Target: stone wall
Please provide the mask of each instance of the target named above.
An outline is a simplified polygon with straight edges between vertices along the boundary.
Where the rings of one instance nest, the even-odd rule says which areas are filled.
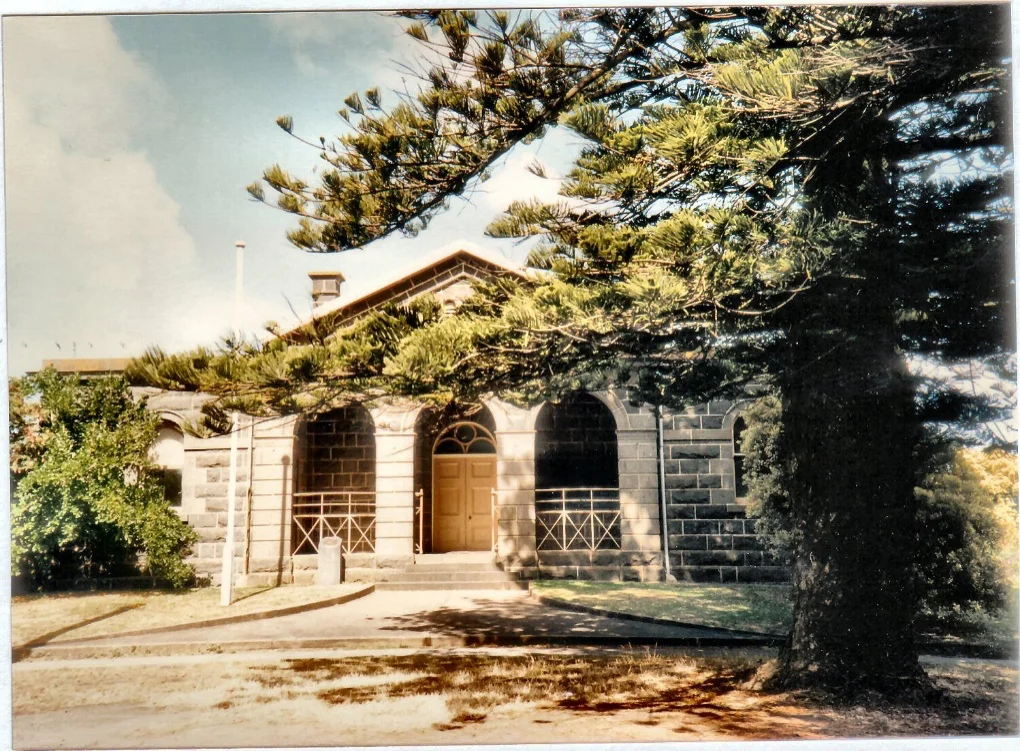
[[[242,416],[238,436],[236,485],[234,569],[238,584],[277,584],[293,581],[290,556],[291,511],[296,417],[267,419]],[[200,538],[189,559],[199,578],[215,585],[219,584],[228,519],[228,492],[230,468],[230,435],[202,438],[185,433],[182,478],[182,505],[176,510]],[[137,389],[135,394],[146,397],[148,408],[181,427],[200,418],[201,405],[213,397],[203,394]]]
[[[359,405],[352,405],[316,417],[306,422],[302,437],[302,450],[298,464],[299,470],[298,478],[300,491],[373,491],[375,487],[375,444],[374,427],[371,416],[367,410]]]
[[[619,478],[617,428],[612,414],[608,408],[594,397],[586,394],[579,394],[557,403],[547,403],[540,411],[536,422],[535,475],[537,488],[575,488],[618,487]]]
[[[220,580],[223,550],[228,523],[228,491],[230,467],[230,438],[226,436],[203,439],[185,436],[185,458],[182,487],[184,518],[197,533],[199,540],[193,550],[192,562],[200,579],[205,579],[217,584]],[[249,469],[248,430],[242,429],[238,444],[235,501],[235,555],[240,551],[243,560],[243,548],[245,537],[246,504]],[[242,568],[235,560],[235,572],[244,573]]]
[[[767,552],[755,532],[755,520],[746,517],[746,498],[737,498],[734,471],[733,425],[741,406],[729,401],[712,401],[678,413],[664,415],[665,477],[671,570],[678,580],[696,582],[772,582],[789,580],[789,570]]]
[[[555,578],[563,577],[614,580],[657,581],[663,576],[657,488],[655,415],[648,411],[630,404],[618,393],[600,393],[571,400],[561,409],[542,408],[537,423],[536,445],[539,456],[573,463],[569,468],[552,468],[547,458],[535,462],[539,487],[566,478],[570,486],[597,486],[618,488],[619,549],[575,550],[542,550],[530,575]],[[576,443],[581,450],[550,451],[548,445],[553,432],[561,437],[567,448]]]
[[[628,404],[624,393],[593,394],[603,405],[586,403],[575,416],[560,416],[566,444],[598,444],[595,451],[550,452],[546,432],[555,421],[542,422],[542,404],[528,409],[490,400],[480,420],[494,431],[497,444],[497,559],[507,569],[525,576],[658,580],[663,576],[658,479],[656,422],[652,409]],[[292,556],[292,489],[377,489],[376,555],[359,556],[355,566],[405,566],[414,563],[414,493],[424,488],[427,509],[431,500],[431,445],[443,424],[420,420],[418,405],[390,404],[305,425],[296,417],[254,420],[254,435],[247,417],[239,434],[235,569],[249,584],[312,581],[315,556]],[[790,572],[763,549],[742,499],[735,495],[732,428],[741,406],[724,400],[664,415],[665,482],[671,569],[678,580],[694,582],[787,581]],[[620,502],[620,550],[537,552],[535,504],[536,468],[542,483],[607,483],[607,423],[587,436],[580,423],[600,410],[603,422],[611,414],[615,429],[615,476]],[[201,439],[186,434],[180,513],[200,536],[192,560],[200,575],[218,583],[226,528],[230,436]],[[150,408],[179,425],[196,418],[206,395],[147,393]],[[571,468],[566,476],[548,473],[549,457],[580,463],[583,456],[596,456],[597,477]],[[376,470],[366,473],[370,443],[376,448]],[[339,423],[349,420],[358,428],[345,434]],[[317,455],[313,467],[306,460]]]

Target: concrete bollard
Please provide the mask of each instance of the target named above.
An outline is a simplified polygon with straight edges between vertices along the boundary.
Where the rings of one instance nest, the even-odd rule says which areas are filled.
[[[325,537],[320,540],[317,559],[317,570],[315,578],[316,585],[323,586],[337,586],[342,580],[342,547],[340,539],[336,537]]]

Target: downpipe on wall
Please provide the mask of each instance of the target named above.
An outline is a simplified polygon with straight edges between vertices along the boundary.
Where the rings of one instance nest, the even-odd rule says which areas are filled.
[[[663,422],[661,405],[656,405],[655,412],[657,440],[657,458],[658,484],[660,507],[660,527],[662,539],[662,547],[664,558],[664,574],[666,582],[676,582],[671,573],[671,567],[669,549],[668,521],[667,512],[665,478],[665,459]]]

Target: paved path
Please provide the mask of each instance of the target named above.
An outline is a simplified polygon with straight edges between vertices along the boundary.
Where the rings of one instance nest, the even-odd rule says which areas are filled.
[[[293,615],[257,621],[129,637],[112,637],[79,644],[75,647],[154,647],[158,645],[215,645],[252,648],[290,648],[328,646],[356,648],[487,645],[587,645],[646,644],[705,646],[731,644],[735,646],[756,644],[756,640],[715,629],[648,624],[564,610],[539,603],[521,591],[381,591],[342,605]]]

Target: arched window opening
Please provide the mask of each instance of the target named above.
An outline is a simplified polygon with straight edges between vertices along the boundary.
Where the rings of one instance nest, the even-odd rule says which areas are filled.
[[[615,420],[608,408],[599,400],[589,394],[575,394],[557,403],[548,403],[541,409],[536,422],[536,488],[617,488],[619,483],[618,474],[618,452]]]
[[[735,494],[737,498],[746,498],[749,494],[747,483],[745,463],[744,438],[747,423],[743,417],[737,417],[733,424],[732,433],[733,458],[734,466],[734,478]]]
[[[345,553],[374,553],[375,539],[375,506],[376,460],[375,427],[371,415],[363,405],[354,404],[316,416],[303,426],[303,443],[293,507],[292,552],[296,554],[315,553],[322,537],[332,536],[340,538]]]
[[[460,422],[448,427],[437,440],[433,451],[433,455],[484,454],[492,454],[496,453],[495,439],[491,432],[477,423],[465,422]]]
[[[174,424],[166,422],[160,426],[155,443],[152,449],[153,462],[159,467],[157,478],[163,490],[163,497],[170,506],[177,507],[182,506],[182,478],[184,462],[184,451],[183,432]]]
[[[540,412],[536,424],[536,544],[538,551],[618,550],[621,542],[617,435],[614,416],[601,401],[588,394],[574,394],[559,402],[546,404]]]

